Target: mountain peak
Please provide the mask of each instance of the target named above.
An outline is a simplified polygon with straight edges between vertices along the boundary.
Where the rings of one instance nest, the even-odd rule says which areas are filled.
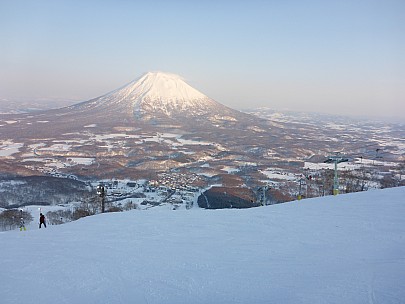
[[[148,97],[152,99],[179,100],[204,99],[208,97],[203,94],[186,83],[183,78],[175,74],[162,72],[149,72],[145,74],[137,80],[130,83],[127,88],[141,94],[144,98]]]
[[[82,111],[85,109],[94,112],[100,111],[106,113],[110,116],[113,114],[145,120],[155,120],[158,118],[174,118],[176,119],[188,117],[199,117],[210,120],[230,120],[235,121],[237,117],[241,115],[240,112],[229,108],[213,100],[202,93],[185,82],[182,77],[172,73],[158,71],[156,72],[149,72],[137,79],[120,88],[100,97],[91,100],[71,107]]]
[[[181,76],[173,73],[160,71],[150,71],[139,77],[141,78],[146,77],[151,78],[155,78],[155,79],[159,78],[163,78],[175,80],[180,80],[184,81],[184,78]]]

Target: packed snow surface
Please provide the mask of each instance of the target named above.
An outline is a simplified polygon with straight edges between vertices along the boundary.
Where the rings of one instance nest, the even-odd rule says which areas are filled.
[[[204,210],[197,208],[180,211],[170,211],[166,209],[154,209],[92,216],[69,224],[45,228],[0,233],[0,268],[1,304],[22,303],[60,304],[65,303],[219,303],[357,303],[405,303],[405,187],[353,194],[325,197],[245,210]]]

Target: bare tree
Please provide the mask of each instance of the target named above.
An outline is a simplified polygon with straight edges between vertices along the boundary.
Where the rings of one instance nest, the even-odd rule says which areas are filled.
[[[46,216],[49,224],[54,225],[59,225],[64,223],[69,222],[73,220],[73,212],[70,210],[59,210],[55,211],[51,211],[47,212]]]
[[[17,228],[20,227],[21,223],[28,224],[33,220],[32,216],[29,212],[17,209],[9,209],[11,210],[6,210],[1,213],[0,214],[0,226],[2,230],[12,230]]]

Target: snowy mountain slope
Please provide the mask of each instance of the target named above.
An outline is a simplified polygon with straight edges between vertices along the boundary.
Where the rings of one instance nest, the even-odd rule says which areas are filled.
[[[133,81],[121,88],[95,99],[69,107],[72,110],[83,109],[108,109],[108,111],[119,111],[122,115],[126,114],[130,116],[134,115],[139,118],[150,118],[155,116],[163,115],[171,117],[198,116],[212,114],[217,114],[225,116],[232,115],[230,116],[240,115],[241,113],[221,105],[189,85],[179,76],[171,73],[155,72],[148,72],[137,80]]]
[[[93,216],[68,224],[23,232],[16,231],[0,233],[0,282],[3,304],[22,303],[227,303],[404,303],[405,295],[405,206],[404,201],[405,187],[327,197],[245,210],[225,210],[209,211],[196,208],[188,211],[172,211],[157,209]]]

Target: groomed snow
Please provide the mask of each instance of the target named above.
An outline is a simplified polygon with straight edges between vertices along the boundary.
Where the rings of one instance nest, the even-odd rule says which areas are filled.
[[[204,210],[196,208],[182,211],[156,209],[93,216],[68,224],[23,232],[17,231],[0,233],[0,268],[1,304],[22,303],[60,304],[67,303],[188,303],[340,303],[405,303],[405,187],[352,194],[325,197],[245,210]]]

